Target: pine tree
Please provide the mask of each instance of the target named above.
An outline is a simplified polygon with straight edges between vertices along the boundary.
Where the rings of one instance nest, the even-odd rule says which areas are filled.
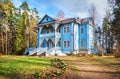
[[[1,10],[0,14],[3,16],[2,19],[2,23],[1,27],[4,28],[5,28],[5,41],[3,44],[3,41],[4,37],[3,33],[1,33],[2,37],[2,46],[4,50],[4,45],[5,42],[6,55],[7,53],[8,55],[8,34],[9,28],[9,24],[8,20],[10,15],[11,15],[11,12],[13,5],[10,1],[11,0],[2,0],[1,2],[0,0],[1,7],[0,5]]]
[[[115,38],[116,39],[118,44],[120,44],[120,0],[115,0],[116,2],[115,1],[115,6],[116,6],[113,11],[114,15],[114,18],[112,22],[112,33],[114,34]]]
[[[114,41],[116,45],[116,47],[114,48],[116,48],[114,52],[116,53],[115,56],[116,57],[120,57],[120,0],[115,0],[115,7],[113,9],[114,18],[112,22],[112,30],[111,30],[115,41]]]

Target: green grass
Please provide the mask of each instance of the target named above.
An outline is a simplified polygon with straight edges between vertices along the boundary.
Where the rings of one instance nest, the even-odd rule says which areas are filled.
[[[33,74],[38,71],[39,72],[46,69],[50,68],[51,64],[50,63],[50,59],[46,58],[35,57],[21,56],[4,56],[0,58],[0,79],[6,77],[14,78],[12,77],[17,76],[21,76],[31,74]]]

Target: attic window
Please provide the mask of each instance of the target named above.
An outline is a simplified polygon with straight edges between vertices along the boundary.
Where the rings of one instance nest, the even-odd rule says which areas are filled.
[[[48,21],[48,18],[45,19]]]

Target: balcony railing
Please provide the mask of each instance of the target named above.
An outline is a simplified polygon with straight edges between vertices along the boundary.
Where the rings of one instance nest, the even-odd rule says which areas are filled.
[[[40,34],[40,37],[46,37],[55,36],[55,33],[48,33],[44,34]],[[56,36],[59,37],[60,37],[61,34],[58,32],[56,32]]]
[[[56,34],[54,33],[48,33],[46,34],[40,34],[40,37],[45,37],[54,36]]]

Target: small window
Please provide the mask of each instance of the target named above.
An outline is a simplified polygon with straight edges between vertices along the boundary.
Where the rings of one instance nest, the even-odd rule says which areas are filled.
[[[67,47],[71,46],[69,45],[69,41],[65,41],[67,42],[66,45],[67,43],[66,47]]]
[[[70,47],[70,42],[68,41],[64,41],[64,47],[66,48]]]
[[[69,30],[69,26],[65,26],[64,29],[64,33],[69,33],[70,31]]]
[[[48,22],[48,17],[46,19]]]
[[[81,33],[82,35],[84,30],[83,27],[81,27]]]
[[[66,33],[66,27],[64,27],[64,33]]]
[[[67,33],[69,33],[69,27],[67,27]]]
[[[82,39],[81,43],[81,47],[84,47],[84,41]]]
[[[64,41],[64,47],[66,47],[66,41]]]

